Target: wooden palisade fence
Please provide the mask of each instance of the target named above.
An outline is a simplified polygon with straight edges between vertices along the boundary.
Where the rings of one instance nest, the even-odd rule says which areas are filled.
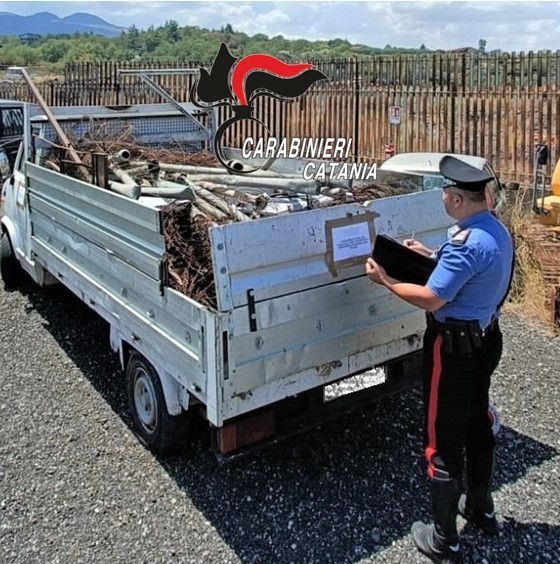
[[[344,137],[353,139],[355,159],[382,161],[386,144],[393,143],[397,152],[414,151],[436,151],[475,154],[488,158],[503,179],[528,183],[532,181],[534,145],[547,142],[551,150],[547,173],[560,156],[560,52],[549,52],[487,55],[477,52],[449,52],[443,53],[316,61],[310,61],[330,79],[314,86],[303,96],[295,100],[281,101],[265,97],[256,98],[254,115],[266,123],[274,135],[290,137]],[[211,62],[175,61],[163,63],[130,62],[82,63],[67,65],[64,79],[41,82],[38,87],[48,103],[53,106],[74,104],[113,105],[162,101],[135,76],[118,75],[118,69],[184,68],[210,67]],[[179,101],[188,101],[193,75],[158,76],[157,81]],[[0,81],[0,98],[31,100],[31,94],[25,84]],[[228,131],[230,144],[239,145],[247,135],[259,136],[260,131],[250,122],[240,124]],[[389,109],[392,105],[401,107],[401,123],[397,125],[389,122]],[[219,117],[224,120],[230,110],[221,108]]]

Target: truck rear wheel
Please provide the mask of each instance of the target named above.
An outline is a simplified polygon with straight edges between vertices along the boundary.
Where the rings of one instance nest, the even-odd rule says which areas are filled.
[[[25,280],[26,275],[15,255],[8,235],[5,231],[1,236],[0,243],[0,273],[6,290],[14,290],[19,288]]]
[[[152,365],[140,353],[134,352],[130,355],[126,371],[129,406],[133,421],[135,433],[142,444],[152,451],[161,454],[168,454],[185,449],[189,428],[188,419],[186,413],[176,416],[169,415],[159,377]]]

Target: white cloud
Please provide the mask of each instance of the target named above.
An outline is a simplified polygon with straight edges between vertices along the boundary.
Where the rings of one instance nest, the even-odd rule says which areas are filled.
[[[250,34],[263,33],[270,36],[281,35],[287,38],[326,39],[340,38],[372,46],[383,47],[387,44],[405,47],[418,47],[423,43],[431,49],[447,49],[465,46],[477,46],[480,38],[488,40],[487,49],[500,48],[507,51],[537,49],[560,50],[560,35],[557,22],[560,22],[560,4],[556,2],[473,2],[469,1],[371,2],[251,2],[242,0],[237,2],[139,2],[0,2],[0,10],[27,15],[41,11],[50,11],[62,17],[77,12],[90,12],[118,26],[144,28],[163,25],[167,20],[177,20],[180,25],[193,25],[216,30],[229,23],[237,30]]]
[[[288,15],[277,9],[275,9],[268,13],[261,15],[257,16],[257,23],[260,25],[267,26],[273,24],[277,24],[290,22],[290,18]]]

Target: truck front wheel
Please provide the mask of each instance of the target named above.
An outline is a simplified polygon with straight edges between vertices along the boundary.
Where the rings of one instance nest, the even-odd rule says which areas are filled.
[[[0,273],[6,290],[15,290],[21,287],[21,286],[25,280],[26,275],[15,255],[12,248],[11,242],[7,233],[3,231],[0,241]]]
[[[126,371],[129,406],[132,416],[135,433],[142,444],[152,451],[161,454],[167,454],[180,451],[186,446],[188,431],[188,422],[186,413],[174,417],[168,414],[159,376],[152,365],[139,353],[134,352],[130,355]]]

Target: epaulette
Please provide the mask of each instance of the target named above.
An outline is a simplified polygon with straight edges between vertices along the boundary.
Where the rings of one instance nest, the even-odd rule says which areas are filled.
[[[451,242],[455,244],[464,244],[468,238],[472,230],[468,229],[464,229],[458,232],[452,237]]]

